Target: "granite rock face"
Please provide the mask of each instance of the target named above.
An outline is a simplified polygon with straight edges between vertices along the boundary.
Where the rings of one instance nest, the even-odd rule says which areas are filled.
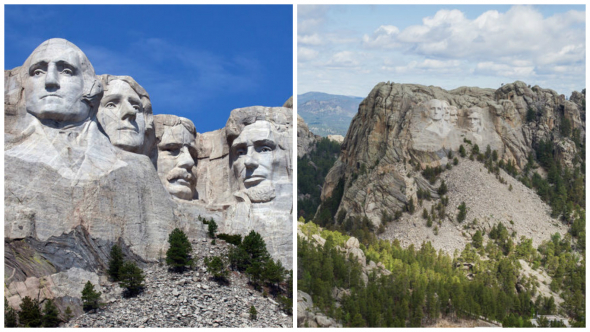
[[[410,198],[414,197],[418,187],[434,192],[427,182],[421,185],[402,174],[398,166],[410,161],[424,167],[444,166],[451,161],[447,157],[450,150],[456,153],[465,139],[479,145],[480,151],[484,151],[488,145],[506,162],[513,161],[519,170],[526,164],[528,155],[541,140],[552,139],[562,153],[561,162],[567,165],[575,154],[575,149],[570,139],[559,135],[559,126],[564,119],[568,119],[574,129],[579,129],[583,140],[585,136],[585,124],[581,116],[586,94],[574,93],[571,101],[551,90],[528,86],[522,82],[518,81],[503,86],[497,90],[465,87],[447,91],[438,87],[411,84],[379,83],[361,103],[342,145],[340,156],[326,178],[322,192],[322,200],[329,198],[340,181],[344,182],[344,193],[338,210],[346,210],[349,216],[366,216],[378,227],[384,210],[393,212],[405,207]],[[527,113],[531,108],[536,114],[534,121],[527,122]]]
[[[78,47],[63,39],[51,39],[39,46],[21,66],[5,72],[5,207],[4,211],[5,259],[5,294],[11,305],[18,306],[23,296],[54,298],[59,308],[80,305],[80,286],[88,280],[96,283],[105,270],[111,245],[119,243],[128,257],[140,263],[155,262],[166,252],[168,235],[174,228],[181,228],[191,238],[201,237],[206,231],[198,216],[215,219],[220,226],[219,232],[247,234],[252,228],[262,234],[271,254],[290,269],[292,264],[292,167],[291,163],[292,109],[279,107],[253,107],[234,110],[227,126],[214,132],[197,133],[189,120],[170,115],[152,115],[150,96],[133,78],[126,76],[96,75],[90,61]],[[247,160],[243,176],[235,168],[230,150],[230,143],[247,131],[246,148]],[[261,139],[273,150],[262,152],[269,165],[262,182],[258,173],[250,174],[256,163],[263,164],[259,155],[248,155]]]
[[[311,132],[308,127],[304,120],[301,116],[297,115],[297,155],[299,159],[311,151],[315,146],[315,142],[317,141],[318,137]]]

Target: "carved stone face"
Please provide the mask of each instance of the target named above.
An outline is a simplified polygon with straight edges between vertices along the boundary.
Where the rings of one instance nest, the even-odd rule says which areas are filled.
[[[448,122],[453,125],[456,125],[458,118],[458,114],[457,107],[453,106],[448,106],[449,114]]]
[[[443,117],[444,115],[443,102],[439,100],[434,99],[429,101],[428,101],[426,105],[429,111],[430,118],[434,121],[440,121]]]
[[[121,80],[112,80],[108,85],[101,100],[97,116],[99,122],[113,145],[127,151],[134,152],[140,151],[143,145],[146,126],[142,103],[139,95],[133,90],[129,84]]]
[[[90,114],[90,106],[82,100],[84,92],[84,81],[78,53],[75,49],[66,45],[49,43],[46,48],[39,49],[31,56],[30,67],[23,69],[29,71],[24,81],[24,87],[26,98],[26,111],[42,120],[52,120],[58,122],[79,122],[88,118]]]
[[[468,118],[469,129],[473,132],[478,132],[482,129],[481,115],[479,111],[475,109],[470,109],[470,112]]]
[[[186,200],[191,200],[194,196],[196,188],[196,179],[192,172],[197,154],[195,143],[195,136],[186,129],[181,123],[175,126],[168,126],[164,128],[164,132],[158,146],[158,155],[157,164],[158,174],[167,191],[172,195],[178,198]]]
[[[271,177],[275,160],[275,152],[277,145],[272,130],[272,125],[266,121],[258,121],[245,127],[240,134],[232,143],[231,147],[234,173],[245,189],[253,193],[256,189],[272,185]],[[272,199],[275,196],[260,200],[264,201]],[[258,201],[255,197],[253,200]]]

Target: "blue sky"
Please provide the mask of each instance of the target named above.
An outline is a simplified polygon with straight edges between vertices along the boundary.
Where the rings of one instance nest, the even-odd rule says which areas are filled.
[[[585,89],[585,29],[585,5],[512,6],[508,5],[388,5],[324,6],[298,5],[298,94],[314,91],[365,97],[378,82],[387,81],[439,86],[446,89],[453,89],[462,86],[476,86],[497,89],[501,84],[521,80],[530,84],[552,89],[569,96],[573,90]]]
[[[45,40],[57,37],[66,39],[77,45],[87,55],[97,74],[127,75],[132,77],[149,92],[155,114],[173,114],[190,118],[200,133],[224,127],[231,109],[256,105],[269,106],[281,106],[293,93],[293,25],[292,5],[261,6],[195,5],[157,5],[27,6],[5,5],[5,70],[21,66],[33,50]]]

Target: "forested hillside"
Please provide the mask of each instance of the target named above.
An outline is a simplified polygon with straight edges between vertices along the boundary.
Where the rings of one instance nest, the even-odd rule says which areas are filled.
[[[323,184],[325,176],[333,165],[337,158],[340,150],[340,144],[327,138],[322,138],[315,143],[315,148],[311,152],[297,160],[298,192],[298,217],[311,218],[315,213],[320,201],[321,188]]]
[[[428,241],[419,248],[402,248],[398,241],[371,240],[360,246],[369,261],[381,263],[392,273],[388,275],[370,273],[366,284],[361,277],[363,270],[360,263],[345,256],[339,249],[348,237],[338,232],[322,232],[327,237],[323,247],[300,236],[298,240],[298,289],[311,295],[315,304],[330,316],[350,327],[410,327],[427,326],[442,318],[449,319],[474,319],[478,317],[507,326],[531,326],[530,319],[536,315],[559,314],[570,317],[572,326],[585,326],[585,250],[572,250],[571,237],[561,238],[557,233],[537,248],[533,248],[529,239],[508,233],[502,224],[498,224],[489,234],[491,238],[484,246],[480,237],[475,237],[472,244],[451,256],[434,249]],[[552,297],[542,294],[543,283],[548,283],[551,291],[559,294],[563,301],[559,306]],[[535,273],[530,274],[522,273],[525,266],[532,266],[532,271],[549,273],[550,280],[538,280]],[[310,239],[314,233],[319,235],[318,227],[311,222],[300,226]],[[348,289],[350,293],[337,302],[333,295],[334,287]]]

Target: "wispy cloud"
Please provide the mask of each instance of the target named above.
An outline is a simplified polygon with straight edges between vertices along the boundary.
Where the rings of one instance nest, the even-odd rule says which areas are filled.
[[[357,30],[348,33],[348,43],[337,43],[327,36],[346,36],[338,33],[333,23],[354,19],[355,8],[349,6],[341,18],[338,6],[313,7],[300,5],[298,11],[303,14],[299,22],[306,22],[305,31],[299,30],[299,45],[306,48],[304,54],[300,53],[299,87],[301,91],[309,91],[318,85],[320,74],[325,88],[332,76],[332,91],[336,93],[365,95],[377,82],[390,80],[428,84],[444,84],[447,89],[464,85],[468,82],[484,87],[518,79],[537,84],[546,83],[545,87],[554,89],[562,93],[571,93],[571,87],[577,86],[577,91],[585,87],[585,13],[583,8],[547,15],[548,6],[542,11],[536,6],[513,6],[503,13],[492,6],[477,6],[469,9],[469,16],[460,9],[447,8],[438,10],[433,15],[418,17],[413,23],[404,18],[402,10],[415,15],[420,6],[375,6],[376,11],[392,11],[398,19],[382,19],[388,15],[377,15],[381,20],[374,20],[367,11],[356,10],[362,13],[351,27]],[[481,12],[474,17],[473,8],[481,8]],[[349,76],[355,83],[345,81]],[[339,74],[338,70],[344,70],[348,72]],[[366,85],[363,90],[357,87]]]
[[[196,109],[206,100],[223,98],[236,93],[245,93],[256,90],[260,86],[259,81],[263,78],[264,70],[260,63],[255,57],[241,56],[229,57],[207,51],[175,44],[156,38],[138,40],[125,49],[117,50],[110,50],[94,45],[80,45],[91,60],[98,74],[107,73],[118,75],[128,75],[134,77],[150,93],[152,100],[156,94],[156,99],[163,104],[175,109]],[[153,110],[157,112],[166,112],[166,110]]]

